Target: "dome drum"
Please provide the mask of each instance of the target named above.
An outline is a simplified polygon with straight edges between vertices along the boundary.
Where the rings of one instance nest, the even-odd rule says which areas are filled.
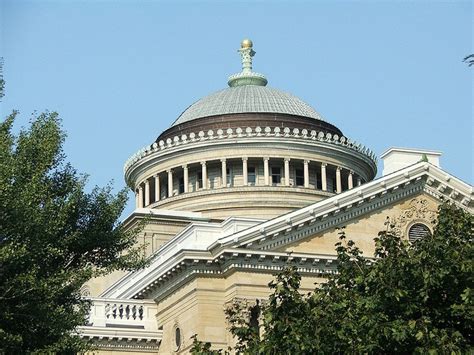
[[[151,152],[145,157],[127,169],[127,174],[134,189],[137,193],[137,206],[143,207],[173,209],[200,212],[211,218],[221,218],[232,215],[269,217],[287,212],[315,201],[357,186],[373,178],[375,171],[374,162],[363,153],[347,146],[347,140],[337,144],[320,136],[320,140],[311,138],[305,130],[291,130],[287,127],[279,133],[274,133],[270,136],[258,136],[240,129],[233,133],[232,137],[202,136],[186,143],[172,142],[172,146]]]

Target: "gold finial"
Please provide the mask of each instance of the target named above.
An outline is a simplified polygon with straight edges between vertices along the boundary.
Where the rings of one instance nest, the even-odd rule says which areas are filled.
[[[253,44],[251,40],[249,39],[244,39],[241,43],[241,48],[252,48],[253,46]]]

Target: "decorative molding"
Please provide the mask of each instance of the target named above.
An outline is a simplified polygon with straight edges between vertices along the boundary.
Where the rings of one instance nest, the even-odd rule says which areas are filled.
[[[216,231],[216,235],[204,233],[209,239],[198,247],[187,248],[176,241],[184,236],[180,233],[161,248],[153,258],[158,258],[149,268],[127,275],[116,283],[106,292],[105,296],[126,298],[143,297],[152,294],[157,297],[164,297],[194,276],[207,274],[220,276],[237,269],[275,273],[280,270],[288,259],[288,254],[275,252],[274,249],[328,229],[345,223],[362,215],[378,210],[424,191],[435,191],[437,199],[449,198],[472,214],[472,187],[453,177],[446,183],[446,172],[426,162],[421,162],[399,171],[305,207],[268,221],[257,223],[240,231],[233,231],[228,234]],[[307,261],[299,266],[301,272],[316,276],[335,272],[334,264],[330,259],[335,256],[317,256],[310,254],[301,257],[313,262],[310,266]],[[446,186],[442,194],[437,188],[442,182]],[[431,211],[426,210],[423,215],[429,218]],[[319,264],[320,260],[328,261],[323,265]],[[190,233],[186,228],[182,233]]]
[[[163,335],[163,331],[161,330],[148,331],[137,329],[115,328],[109,327],[83,326],[79,326],[77,330],[78,335],[83,338],[91,341],[94,346],[100,350],[108,350],[127,351],[142,352],[158,351],[160,347]]]
[[[270,138],[280,137],[286,140],[290,138],[311,142],[311,141],[339,146],[361,155],[368,159],[368,161],[376,171],[377,159],[376,154],[361,144],[343,136],[341,137],[335,134],[320,132],[313,130],[309,132],[305,129],[300,130],[296,129],[291,130],[287,127],[283,128],[284,133],[282,136],[280,127],[265,127],[262,134],[262,128],[258,127],[254,129],[247,127],[244,136],[242,128],[237,128],[235,131],[231,128],[216,137],[212,131],[206,132],[200,131],[197,135],[194,133],[189,134],[189,138],[185,134],[181,137],[175,135],[174,139],[169,138],[165,141],[161,140],[143,148],[129,158],[123,167],[127,182],[131,186],[129,179],[130,173],[144,158],[154,154],[160,154],[165,151],[172,152],[176,146],[191,145],[205,141],[211,141],[217,139],[234,139],[237,132],[237,137],[251,137],[258,136],[259,138],[272,137]]]
[[[379,210],[404,198],[420,193],[423,189],[422,185],[419,183],[412,186],[408,189],[400,190],[395,190],[390,193],[381,194],[373,198],[363,199],[359,201],[356,206],[348,205],[343,209],[335,207],[327,213],[323,215],[298,224],[299,228],[296,228],[292,233],[278,234],[272,237],[259,242],[257,248],[261,250],[271,250],[281,247],[290,243],[294,243],[307,237],[318,233],[322,233],[330,229],[343,225],[349,221],[371,212]]]
[[[390,220],[390,224],[394,233],[399,236],[405,236],[408,227],[415,222],[421,222],[428,225],[432,231],[435,225],[436,221],[437,212],[429,209],[428,206],[428,200],[424,198],[414,198],[409,202],[409,207],[402,211],[400,215],[396,217],[392,217]]]
[[[263,252],[255,250],[232,249],[223,251],[214,257],[205,259],[197,255],[193,258],[185,258],[180,263],[178,268],[176,267],[164,273],[149,285],[137,293],[123,295],[126,297],[143,298],[148,298],[152,297],[155,301],[159,302],[171,294],[182,285],[199,276],[210,276],[221,277],[237,270],[244,270],[247,272],[261,272],[275,274],[281,271],[292,261],[300,261],[296,266],[301,274],[321,277],[325,277],[330,274],[335,274],[337,270],[336,256],[296,253],[291,254],[278,252]]]

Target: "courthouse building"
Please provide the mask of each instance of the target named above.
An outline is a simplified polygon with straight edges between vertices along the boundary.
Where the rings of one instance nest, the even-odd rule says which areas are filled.
[[[303,276],[302,291],[308,291],[337,270],[335,244],[338,240],[337,227],[345,226],[347,235],[369,256],[373,255],[375,238],[388,218],[402,237],[413,240],[432,233],[438,205],[446,199],[473,213],[473,188],[440,168],[438,151],[390,148],[381,157],[384,167],[380,178],[376,178],[377,158],[374,153],[322,117],[308,104],[293,95],[268,86],[266,76],[252,71],[253,45],[249,39],[241,43],[242,72],[229,77],[227,88],[205,97],[192,104],[156,139],[129,159],[124,169],[126,183],[135,193],[136,210],[124,221],[126,228],[132,228],[146,218],[146,226],[138,238],[140,244],[144,244],[151,263],[143,270],[93,280],[83,287],[84,295],[93,299],[88,325],[80,328],[82,336],[93,341],[101,353],[189,353],[193,334],[219,348],[225,348],[234,341],[228,331],[224,308],[236,301],[250,305],[267,298],[270,291],[267,285],[288,262],[294,262]]]

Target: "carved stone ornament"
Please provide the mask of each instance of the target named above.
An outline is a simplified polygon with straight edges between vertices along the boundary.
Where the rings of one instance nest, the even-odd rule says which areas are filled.
[[[268,303],[268,299],[264,298],[253,299],[249,299],[241,297],[236,297],[231,300],[225,304],[225,310],[232,309],[242,316],[240,318],[241,326],[243,323],[247,323],[251,321],[251,315],[252,311],[256,306],[260,309],[265,308]],[[263,314],[260,312],[258,319],[259,324],[261,325],[263,321]]]
[[[430,210],[428,206],[428,200],[423,198],[415,198],[410,201],[408,208],[402,211],[400,215],[396,217],[392,217],[390,220],[390,225],[392,228],[392,232],[399,236],[402,236],[406,234],[407,227],[415,222],[421,222],[428,225],[432,230],[436,222],[436,218],[437,214],[436,211]]]
[[[90,287],[87,285],[83,285],[80,289],[80,293],[82,297],[90,297],[91,295]]]

